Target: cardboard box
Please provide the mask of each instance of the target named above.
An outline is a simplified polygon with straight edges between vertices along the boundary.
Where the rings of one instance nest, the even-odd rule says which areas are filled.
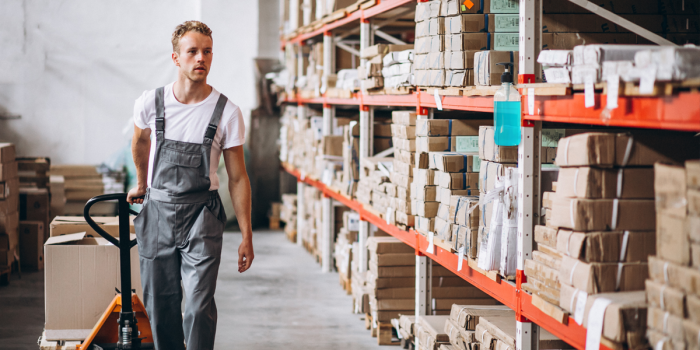
[[[412,166],[415,166],[415,159],[414,152],[406,151],[397,149],[394,151],[394,155],[395,159],[401,162],[409,164]]]
[[[480,86],[501,85],[501,76],[505,71],[505,66],[497,64],[499,63],[510,62],[513,66],[508,68],[510,72],[518,72],[518,51],[495,51],[499,49],[488,49],[475,53],[474,57],[475,71],[475,85]]]
[[[479,136],[478,140],[479,148],[479,156],[482,161],[484,160],[501,163],[517,163],[518,155],[518,146],[499,146],[494,143],[494,126],[479,126]]]
[[[435,18],[431,18],[427,21],[428,23],[428,29],[429,35],[433,36],[436,35],[444,35],[445,33],[445,17],[433,17]]]
[[[51,237],[82,232],[86,232],[87,236],[100,237],[87,223],[83,217],[77,216],[58,216],[50,223],[50,235]],[[117,217],[92,217],[94,221],[108,233],[115,237],[119,237],[119,225]],[[131,233],[135,233],[135,229],[133,222],[134,216],[130,217],[131,222],[130,231]]]
[[[583,325],[588,325],[588,319],[593,316],[601,317],[598,315],[590,315],[591,309],[596,299],[600,298],[604,298],[612,301],[605,310],[603,321],[603,337],[616,343],[628,343],[643,340],[647,325],[647,310],[644,290],[632,292],[604,293],[592,295],[588,295],[586,299],[583,320]],[[577,305],[577,297],[580,293],[572,287],[562,284],[560,306],[566,310],[571,311],[571,305]]]
[[[0,181],[5,181],[19,177],[18,176],[18,166],[17,162],[12,162],[8,163],[0,163]]]
[[[687,188],[691,189],[700,190],[700,161],[696,160],[689,160],[685,162],[686,177],[687,183]]]
[[[508,348],[515,349],[515,343],[517,336],[517,327],[516,322],[512,322],[513,314],[506,315],[490,316],[481,316],[478,325],[476,329],[477,339],[479,339],[479,328],[488,333],[504,344],[495,346],[493,350],[504,350]],[[544,329],[541,328],[539,338],[539,348],[544,349],[563,349],[570,348],[570,346]]]
[[[556,246],[557,251],[563,254],[585,262],[646,262],[649,255],[653,255],[657,252],[656,245],[656,233],[653,231],[626,231],[622,232],[618,231],[612,232],[608,231],[598,232],[575,232],[570,230],[560,229],[556,238],[557,243]]]
[[[585,231],[626,230],[645,231],[655,229],[655,213],[653,200],[635,199],[612,200],[608,199],[585,199],[556,197],[554,201],[554,206],[552,210],[552,225],[571,229],[575,231]]]
[[[445,35],[433,35],[428,37],[430,40],[430,48],[428,52],[439,52],[446,51],[445,48]]]
[[[436,200],[440,202],[445,205],[449,206],[451,202],[452,196],[470,196],[479,194],[477,189],[473,190],[469,189],[461,190],[450,189],[438,187],[436,198]]]
[[[561,168],[559,172],[557,192],[558,196],[596,199],[601,198],[609,199],[614,198],[635,199],[654,198],[654,168],[629,168],[607,169],[584,167],[576,167],[574,168]]]
[[[441,218],[442,219],[446,222],[451,222],[449,215],[449,205],[445,205],[441,203],[439,203],[437,217]]]
[[[546,245],[550,247],[557,247],[558,241],[558,229],[547,226],[541,225],[536,225],[535,228],[534,239],[538,244],[542,244]]]
[[[25,221],[40,221],[44,223],[44,227],[48,226],[50,213],[49,214],[50,208],[49,194],[47,188],[20,188],[20,220]],[[43,244],[43,239],[41,243]]]
[[[392,174],[391,172],[391,182],[396,185],[401,187],[408,188],[413,181],[413,178],[409,176],[393,172]]]
[[[419,191],[421,187],[430,186],[436,186],[438,182],[435,176],[435,170],[431,169],[422,169],[414,168],[414,182],[416,185],[416,191]]]
[[[14,163],[16,158],[15,145],[10,143],[0,143],[0,163],[5,164],[10,163]]]
[[[480,317],[499,316],[506,316],[504,317],[514,316],[514,311],[507,307],[502,305],[487,306],[467,305],[462,305],[454,304],[451,309],[450,316],[450,320],[461,329],[469,331],[473,331],[479,323]]]
[[[430,52],[429,54],[428,52],[427,65],[427,69],[434,70],[446,69],[445,68],[445,52]]]
[[[434,217],[429,217],[431,218],[426,217],[418,216],[416,218],[416,228],[419,232],[426,233],[434,230]]]
[[[465,70],[446,70],[445,85],[451,87],[460,87],[473,86],[473,69],[467,69]]]
[[[415,152],[417,149],[416,145],[417,143],[416,139],[406,139],[394,137],[392,139],[393,147],[399,150],[401,150],[407,152]]]
[[[665,261],[652,256],[649,256],[649,277],[653,280],[657,282],[666,284],[670,286],[681,290],[688,294],[700,295],[700,272],[695,268],[681,266],[672,262]]]
[[[477,2],[472,2],[470,7],[468,7],[468,3],[463,3],[462,1],[454,0],[448,0],[447,2],[443,2],[443,6],[446,6],[447,14],[449,16],[451,16],[463,13],[471,13],[476,14],[489,13],[490,9],[490,0],[486,0]]]
[[[562,264],[559,273],[559,277],[560,281],[590,294],[621,291],[632,291],[644,289],[644,281],[648,275],[648,267],[646,263],[584,263],[579,260],[566,256],[562,257]]]
[[[430,218],[437,216],[438,206],[439,208],[439,202],[429,202],[417,200],[412,202],[413,214],[417,215],[421,217]]]
[[[428,169],[429,160],[428,159],[428,153],[426,152],[416,152],[414,155],[416,168],[424,169]]]
[[[478,240],[478,234],[479,230],[477,227],[473,228],[459,225],[454,224],[456,225],[452,225],[453,232],[452,233],[453,240],[455,240],[457,244],[457,250],[463,246],[465,247],[465,256],[472,259],[476,259],[477,257],[479,245]]]
[[[381,88],[384,86],[384,82],[383,77],[368,77],[370,78],[361,81],[361,88],[364,90],[376,89]]]
[[[654,164],[654,189],[656,201],[656,209],[657,213],[662,213],[668,215],[682,218],[686,217],[688,204],[687,199],[687,189],[686,172],[683,167],[670,165],[658,164]]]
[[[436,172],[436,176],[438,176],[438,186],[449,189],[455,189],[459,190],[472,189],[476,190],[479,189],[479,173],[454,173]]]
[[[530,259],[525,259],[525,269],[524,271],[526,276],[534,278],[542,282],[545,286],[556,289],[560,289],[560,280],[559,271],[544,264],[538,261]]]
[[[662,213],[658,213],[656,219],[656,249],[657,257],[669,261],[688,267],[691,263],[691,249],[689,237],[685,227],[685,223],[684,219]]]
[[[452,224],[444,220],[438,216],[435,219],[435,223],[434,228],[436,236],[444,241],[448,243],[453,240],[452,234],[453,228]]]
[[[478,135],[480,125],[488,124],[492,124],[493,120],[472,120],[450,119],[419,119],[417,121],[416,136],[471,136]]]
[[[44,266],[44,249],[43,245],[45,237],[45,227],[43,222],[39,221],[21,221],[19,225],[19,255],[22,268],[28,268],[34,270],[43,270]]]
[[[406,176],[412,177],[413,175],[413,168],[410,164],[406,163],[404,163],[395,159],[394,158],[393,165],[393,171]]]
[[[429,152],[429,168],[451,173],[464,172],[473,173],[474,157],[479,158],[475,155],[446,152]]]
[[[474,228],[478,227],[480,212],[478,207],[479,199],[477,196],[452,196],[450,201],[448,214],[451,221],[452,222],[465,227]]]
[[[411,254],[411,253],[384,253],[380,254],[370,254],[370,262],[379,267],[404,266],[415,266],[415,253]]]
[[[415,136],[415,131],[416,127],[415,126],[411,126],[398,124],[391,124],[392,136],[395,137],[406,139],[415,139],[416,135]]]
[[[488,50],[492,48],[494,43],[493,38],[489,33],[462,33],[458,34],[445,35],[445,45],[446,49],[443,51],[463,51]]]
[[[416,125],[417,115],[415,112],[407,111],[392,111],[392,123],[402,125],[407,125],[409,126]]]
[[[479,51],[473,50],[467,50],[465,51],[449,51],[445,53],[445,66],[449,69],[459,70],[474,69],[474,53]]]
[[[455,152],[457,144],[457,136],[441,136],[431,137],[421,136],[417,136],[415,142],[415,151],[418,153],[422,153],[437,152]],[[428,164],[429,167],[429,161]]]
[[[436,186],[423,186],[416,189],[416,199],[420,201],[435,202],[436,200],[436,195],[438,187]]]
[[[445,22],[446,30],[446,34],[473,33],[483,32],[494,33],[517,33],[519,29],[519,18],[517,14],[463,14],[456,16],[447,18]]]
[[[50,329],[58,339],[72,339],[60,336],[62,333],[75,334],[77,329],[82,334],[89,334],[115,295],[115,289],[121,289],[119,267],[119,250],[103,238],[90,238],[83,232],[50,238],[44,245],[45,262],[45,328],[48,334]],[[131,251],[131,283],[138,296],[143,300],[140,275],[138,247],[133,247]]]
[[[367,59],[371,58],[375,56],[383,56],[390,52],[402,51],[407,50],[413,49],[414,45],[405,45],[383,44],[379,44],[368,47],[364,50],[362,50],[361,55],[361,59]]]
[[[697,140],[676,134],[658,133],[653,134],[645,131],[637,131],[633,133],[587,133],[575,135],[560,140],[557,152],[556,164],[563,167],[568,166],[578,166],[593,165],[602,167],[619,166],[623,167],[630,166],[651,166],[655,163],[679,164],[697,156],[687,149],[697,147]]]
[[[650,280],[645,280],[645,289],[648,303],[650,307],[660,308],[662,307],[671,314],[683,318],[685,317],[686,296],[681,290]]]
[[[509,163],[501,163],[486,161],[482,160],[480,167],[478,187],[482,193],[487,193],[493,189],[497,181],[505,176],[506,168],[517,167],[517,164]]]

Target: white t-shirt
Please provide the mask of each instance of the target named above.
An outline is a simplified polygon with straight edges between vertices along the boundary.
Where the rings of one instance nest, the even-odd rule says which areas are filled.
[[[196,104],[183,104],[176,99],[173,92],[173,83],[164,86],[165,138],[171,140],[202,144],[205,133],[219,97],[220,93],[213,88],[209,96],[204,100]],[[217,173],[222,150],[242,145],[245,141],[245,128],[243,118],[239,107],[229,100],[224,109],[211,149],[210,174],[211,185],[210,190],[215,190],[219,188],[219,180]],[[156,116],[155,99],[155,90],[146,91],[135,101],[134,112],[134,124],[141,129],[151,129],[151,146],[148,170],[148,187],[151,186],[153,164],[156,150],[155,120]]]

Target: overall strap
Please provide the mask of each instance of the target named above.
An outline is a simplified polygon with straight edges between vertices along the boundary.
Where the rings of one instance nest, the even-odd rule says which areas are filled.
[[[206,144],[208,139],[210,143],[214,138],[223,112],[227,102],[227,97],[221,94],[218,100],[214,111],[212,115],[204,137],[204,143]]]
[[[156,89],[155,96],[156,117],[155,121],[156,127],[156,132],[164,132],[164,87],[160,87]]]

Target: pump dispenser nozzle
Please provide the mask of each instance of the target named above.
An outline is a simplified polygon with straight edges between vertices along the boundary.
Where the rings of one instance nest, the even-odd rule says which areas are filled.
[[[505,71],[501,76],[501,83],[511,83],[513,82],[513,78],[511,70],[513,66],[513,63],[509,62],[502,62],[496,64],[505,66]]]

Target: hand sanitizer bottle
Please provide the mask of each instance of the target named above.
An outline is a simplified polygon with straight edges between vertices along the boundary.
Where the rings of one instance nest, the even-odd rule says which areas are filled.
[[[505,71],[501,77],[502,87],[494,94],[494,126],[495,130],[494,137],[495,144],[501,146],[518,146],[521,140],[521,97],[517,90],[513,85],[513,77],[510,71],[513,63],[507,62],[497,64],[505,66]]]

